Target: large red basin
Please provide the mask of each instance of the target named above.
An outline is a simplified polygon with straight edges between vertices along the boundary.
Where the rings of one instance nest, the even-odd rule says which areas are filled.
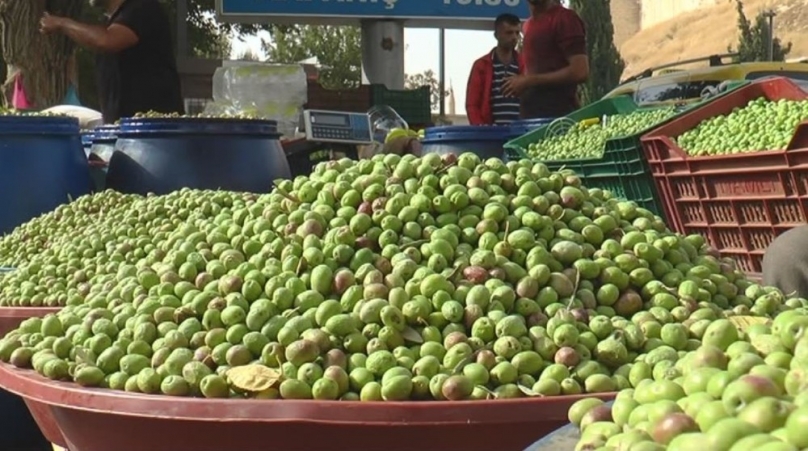
[[[406,451],[418,450],[453,451],[521,451],[535,441],[567,423],[567,409],[582,396],[537,398],[491,401],[443,402],[381,402],[377,403],[276,400],[215,400],[152,396],[98,389],[84,389],[74,384],[50,381],[28,370],[19,370],[7,365],[0,365],[0,386],[31,401],[47,405],[64,435],[67,446],[71,451]],[[601,394],[601,399],[612,399],[615,394]]]
[[[62,307],[0,307],[0,339],[9,332],[15,329],[26,319],[34,317],[43,317],[51,313],[57,313]]]
[[[57,313],[62,307],[0,307],[0,339],[9,332],[15,329],[26,319],[34,317],[43,317],[51,313]],[[50,408],[46,405],[29,399],[25,399],[25,403],[43,435],[50,442],[63,447],[66,445],[64,438],[51,413]]]

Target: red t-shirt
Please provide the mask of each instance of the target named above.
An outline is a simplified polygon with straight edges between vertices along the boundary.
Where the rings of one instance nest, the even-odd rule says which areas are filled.
[[[586,37],[584,23],[575,11],[556,4],[538,17],[531,17],[523,25],[524,40],[523,45],[523,55],[527,74],[538,74],[554,72],[568,66],[568,57],[586,54]],[[521,114],[524,119],[555,117],[563,116],[579,108],[579,102],[577,94],[577,84],[572,83],[564,85],[549,85],[530,88],[521,96]]]

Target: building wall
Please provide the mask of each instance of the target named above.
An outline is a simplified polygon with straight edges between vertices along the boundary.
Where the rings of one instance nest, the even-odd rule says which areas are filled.
[[[611,0],[611,14],[614,27],[614,39],[615,43],[618,48],[627,40],[640,30],[641,12],[641,0]]]
[[[705,7],[714,6],[720,0],[641,0],[640,29],[645,29],[683,13]]]

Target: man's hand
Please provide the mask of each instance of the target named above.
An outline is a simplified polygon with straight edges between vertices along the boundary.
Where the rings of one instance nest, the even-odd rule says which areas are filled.
[[[514,75],[505,79],[503,85],[503,95],[510,97],[519,97],[530,85],[530,81],[529,76],[525,75]]]
[[[44,34],[48,34],[58,32],[62,26],[64,18],[57,16],[52,15],[46,12],[45,12],[42,17],[40,21],[40,32]]]

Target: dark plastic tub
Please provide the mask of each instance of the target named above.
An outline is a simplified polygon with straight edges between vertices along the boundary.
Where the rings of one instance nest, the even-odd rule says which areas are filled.
[[[52,447],[47,438],[43,435],[22,398],[5,390],[0,389],[0,424],[2,424],[2,433],[0,433],[0,449],[18,451],[51,451]]]
[[[426,129],[422,141],[423,153],[455,154],[459,155],[466,152],[471,152],[483,159],[494,158],[504,158],[503,146],[512,136],[510,127],[506,126],[440,126]]]
[[[100,160],[90,160],[90,173],[93,185],[93,189],[96,193],[104,191],[106,188],[106,180],[108,167],[108,163]]]
[[[94,130],[91,149],[91,153],[95,155],[105,162],[109,162],[115,149],[119,127],[116,125],[107,125],[98,127]]]
[[[0,116],[0,235],[7,233],[27,221],[89,192],[90,182],[87,159],[82,148],[78,121],[74,118],[39,116]]]
[[[74,384],[50,381],[30,371],[14,369],[8,365],[0,365],[0,385],[22,397],[49,405],[71,451],[267,451],[403,451],[422,450],[459,451],[520,451],[537,439],[566,424],[568,408],[583,396],[554,397],[490,401],[448,402],[381,402],[375,403],[278,400],[213,400],[141,395],[98,389],[84,389]],[[611,400],[615,394],[604,394],[598,397]]]
[[[145,194],[149,193],[164,194],[184,188],[201,189],[219,189],[235,191],[261,193],[270,191],[274,180],[290,178],[289,166],[279,142],[279,136],[275,121],[193,118],[126,118],[121,121],[115,152],[110,160],[107,176],[107,187],[124,193]]]
[[[484,159],[491,158],[497,158],[504,159],[505,154],[503,149],[504,143],[550,123],[554,119],[532,119],[530,120],[517,121],[508,125],[476,126],[446,126],[427,128],[422,141],[424,154],[435,152],[441,154],[451,153],[456,154],[467,152],[472,152]]]
[[[48,443],[53,443],[59,446],[65,447],[66,443],[49,407],[45,404],[30,400],[24,400],[19,397],[0,388],[0,423],[3,431],[0,435],[0,450],[48,451],[51,447]],[[0,337],[17,328],[23,320],[33,317],[43,317],[48,314],[58,312],[61,308],[39,307],[0,307]]]
[[[89,156],[93,144],[94,132],[91,130],[87,131],[82,131],[80,137],[81,135],[81,141],[85,154],[85,156]]]

